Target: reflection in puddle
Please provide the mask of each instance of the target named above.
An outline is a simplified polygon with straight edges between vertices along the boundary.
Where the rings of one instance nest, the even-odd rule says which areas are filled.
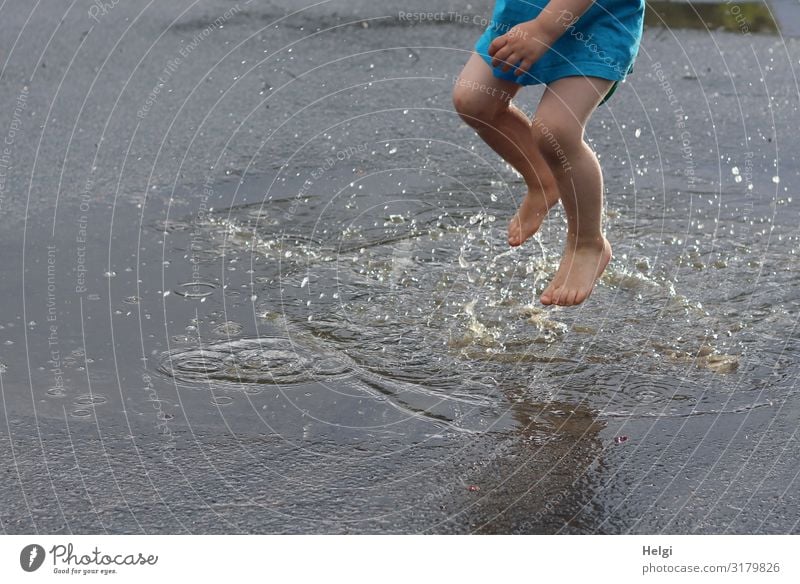
[[[590,468],[603,464],[604,448],[600,433],[607,425],[584,406],[553,400],[546,402],[527,401],[523,396],[510,394],[506,397],[512,402],[510,413],[516,422],[517,430],[495,445],[465,477],[481,495],[465,511],[472,531],[487,534],[521,534],[552,533],[573,528],[580,530],[585,518],[582,510],[597,493],[597,486],[586,480]]]

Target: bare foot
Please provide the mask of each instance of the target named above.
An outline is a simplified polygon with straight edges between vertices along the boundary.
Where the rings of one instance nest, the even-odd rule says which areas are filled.
[[[548,212],[558,201],[558,192],[548,195],[540,191],[534,192],[529,190],[516,213],[508,224],[508,244],[513,247],[519,246],[536,233],[539,229]]]
[[[556,275],[540,298],[542,304],[549,305],[571,306],[579,304],[588,298],[594,287],[596,281],[604,271],[612,256],[611,246],[604,236],[598,243],[585,243],[577,244],[572,240],[568,239],[563,257]]]

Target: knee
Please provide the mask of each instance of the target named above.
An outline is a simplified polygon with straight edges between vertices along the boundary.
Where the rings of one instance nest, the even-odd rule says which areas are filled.
[[[471,87],[458,84],[454,89],[452,95],[454,109],[465,123],[474,128],[478,129],[490,125],[499,113],[501,108],[481,94],[479,90]]]

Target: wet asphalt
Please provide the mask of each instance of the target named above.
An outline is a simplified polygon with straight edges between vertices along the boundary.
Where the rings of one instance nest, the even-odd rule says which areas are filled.
[[[330,154],[382,138],[436,137],[493,156],[451,111],[451,85],[490,13],[489,2],[403,2],[403,7],[366,1],[309,3],[241,2],[6,3],[0,12],[0,171],[0,256],[2,263],[0,334],[0,530],[10,533],[798,533],[797,394],[791,389],[771,406],[716,416],[620,419],[599,416],[580,403],[516,404],[496,431],[465,433],[410,417],[383,431],[380,416],[364,421],[313,386],[281,410],[279,390],[268,389],[231,405],[214,394],[214,387],[180,388],[158,369],[171,340],[209,305],[181,298],[175,291],[194,277],[185,233],[176,245],[164,245],[172,220],[264,200],[265,187],[280,169],[296,176],[270,192],[275,199],[294,197],[305,173]],[[727,164],[753,152],[760,189],[777,188],[771,177],[780,173],[780,197],[790,197],[798,183],[797,143],[799,38],[735,32],[647,28],[635,72],[592,121],[609,191],[627,189],[626,157],[644,156],[660,163],[639,185],[686,192],[686,167],[659,69],[691,117],[692,144],[701,190],[731,179]],[[246,277],[209,302],[220,314],[235,315],[251,335],[252,290]],[[785,370],[795,374],[795,330],[782,329],[775,339]],[[424,120],[404,126],[379,112],[426,107]],[[606,125],[629,137],[633,128],[648,128],[658,139],[643,146],[624,143]],[[450,176],[478,180],[467,155],[451,160]],[[307,410],[325,410],[340,423],[309,424]],[[788,205],[778,214],[783,225],[797,225],[797,206]],[[452,14],[443,21],[401,16],[431,11]],[[771,198],[755,208],[770,210]]]

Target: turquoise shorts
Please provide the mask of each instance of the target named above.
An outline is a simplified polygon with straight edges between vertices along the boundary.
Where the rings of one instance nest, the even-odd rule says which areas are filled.
[[[591,76],[616,81],[601,103],[605,103],[615,91],[618,83],[633,71],[633,63],[638,53],[643,27],[645,0],[597,0],[575,23],[570,24],[572,19],[564,16],[565,32],[552,46],[526,73],[516,77],[514,67],[507,72],[501,70],[502,65],[493,69],[495,77],[523,85],[546,84],[561,78],[571,76]],[[539,15],[548,0],[497,0],[490,23],[475,45],[475,51],[491,66],[491,58],[488,53],[489,46],[495,38],[508,32],[513,26],[533,19]]]

